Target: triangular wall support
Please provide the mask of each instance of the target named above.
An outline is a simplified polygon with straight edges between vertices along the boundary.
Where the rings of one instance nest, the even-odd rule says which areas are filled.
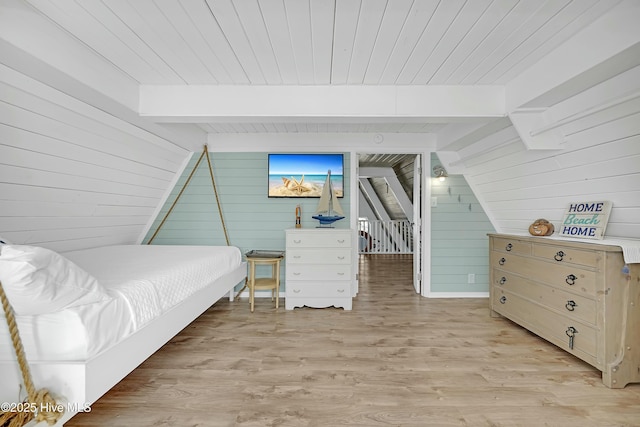
[[[211,163],[208,153],[208,148],[206,143],[201,154],[180,191],[159,225],[147,243],[147,245],[151,244],[173,210],[185,190],[189,184],[192,178],[199,166],[202,159],[206,156],[209,171],[215,196],[220,217],[224,233],[227,246],[230,246],[230,243],[221,207]]]

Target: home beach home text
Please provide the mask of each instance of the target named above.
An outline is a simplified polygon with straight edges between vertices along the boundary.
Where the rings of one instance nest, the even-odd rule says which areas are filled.
[[[612,206],[612,203],[608,201],[599,201],[597,202],[587,202],[571,203],[568,207],[563,218],[560,231],[561,236],[586,238],[603,239],[604,237]]]

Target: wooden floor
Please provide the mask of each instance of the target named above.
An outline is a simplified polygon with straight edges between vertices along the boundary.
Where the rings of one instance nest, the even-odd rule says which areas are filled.
[[[247,299],[218,302],[91,407],[93,411],[75,416],[68,426],[531,426],[640,426],[640,383],[618,390],[608,389],[601,383],[600,372],[504,319],[489,317],[487,299],[424,299],[414,293],[411,282],[411,258],[405,255],[368,255],[361,264],[361,288],[352,310],[303,308],[285,312],[282,304],[276,313],[269,298],[257,299],[255,312],[251,315]]]

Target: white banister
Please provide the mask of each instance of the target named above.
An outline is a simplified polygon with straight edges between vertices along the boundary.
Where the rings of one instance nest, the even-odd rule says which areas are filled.
[[[371,254],[375,253],[382,254],[403,254],[412,253],[413,249],[413,242],[412,227],[410,221],[406,220],[375,220],[359,219],[359,253]]]

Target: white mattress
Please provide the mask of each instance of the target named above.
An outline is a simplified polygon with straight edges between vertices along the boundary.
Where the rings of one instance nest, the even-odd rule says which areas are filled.
[[[35,316],[18,316],[17,321],[28,360],[86,360],[108,348],[162,314],[194,293],[235,269],[242,261],[241,251],[235,247],[138,245],[121,245],[69,252],[61,254],[95,277],[114,299],[95,304],[71,308],[59,312]],[[0,360],[15,360],[6,324],[2,323],[0,327]]]
[[[130,320],[130,311],[125,301],[120,299],[112,299],[98,303],[74,307],[62,311],[46,314],[30,316],[16,316],[17,325],[28,361],[49,360],[70,361],[83,360],[104,350],[124,336],[128,335],[133,332],[133,324]],[[5,318],[0,318],[0,361],[15,361],[16,359]],[[120,319],[116,323],[113,319]]]

